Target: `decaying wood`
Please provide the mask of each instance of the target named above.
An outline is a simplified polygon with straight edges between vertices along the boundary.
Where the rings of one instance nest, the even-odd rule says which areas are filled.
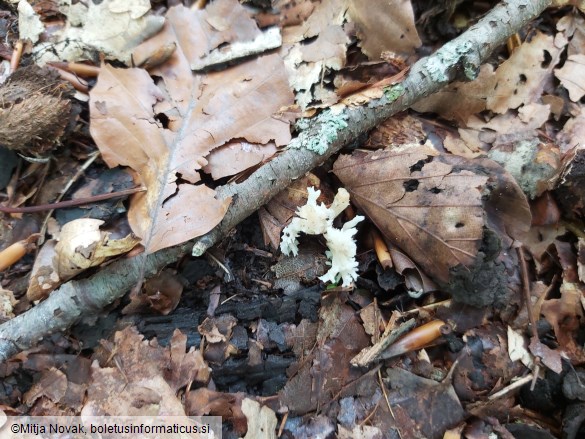
[[[502,2],[491,10],[483,19],[429,57],[419,60],[411,69],[405,80],[380,99],[374,100],[361,107],[347,107],[339,114],[334,114],[329,110],[309,121],[308,125],[283,153],[259,169],[241,184],[229,184],[217,190],[220,197],[232,196],[234,200],[222,222],[206,235],[176,247],[163,250],[147,256],[140,255],[132,259],[125,259],[112,263],[90,278],[66,283],[39,305],[0,326],[0,361],[4,361],[20,351],[28,348],[47,335],[66,329],[84,316],[91,315],[123,295],[135,284],[142,272],[147,276],[152,275],[193,248],[193,255],[200,255],[222,238],[226,233],[296,179],[320,164],[343,146],[354,141],[361,135],[397,112],[407,109],[416,101],[435,92],[456,78],[473,79],[480,65],[494,50],[551,4],[551,0],[517,0]],[[324,149],[321,155],[306,148],[316,146]]]
[[[281,297],[268,296],[244,302],[235,302],[231,301],[221,305],[216,309],[214,315],[219,316],[225,314],[230,314],[237,318],[238,322],[242,324],[255,321],[260,318],[278,323],[292,322],[299,316],[313,321],[317,320],[321,291],[316,287],[302,289],[292,294]],[[188,337],[188,346],[198,346],[201,340],[201,336],[197,329],[197,324],[205,318],[206,309],[197,310],[184,308],[175,310],[172,314],[166,316],[158,315],[131,315],[121,319],[120,326],[124,326],[128,323],[135,325],[140,332],[148,338],[156,337],[160,344],[165,345],[170,341],[174,331],[178,329]]]

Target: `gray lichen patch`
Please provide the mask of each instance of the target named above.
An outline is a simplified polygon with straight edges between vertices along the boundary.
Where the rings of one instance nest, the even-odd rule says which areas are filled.
[[[298,137],[289,143],[288,148],[305,148],[321,155],[325,153],[329,147],[338,137],[340,131],[348,126],[347,122],[348,118],[343,112],[339,114],[335,114],[329,110],[325,110],[320,115],[316,117],[312,123],[313,127],[300,133]]]
[[[466,41],[458,45],[446,45],[438,51],[437,51],[435,55],[428,58],[425,64],[425,68],[433,81],[440,83],[448,82],[450,80],[449,73],[462,59],[472,51],[473,46],[471,42]]]

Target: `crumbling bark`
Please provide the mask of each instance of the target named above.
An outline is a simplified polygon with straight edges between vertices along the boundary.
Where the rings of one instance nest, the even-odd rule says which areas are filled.
[[[20,351],[28,348],[47,335],[66,329],[85,315],[90,315],[125,294],[139,279],[142,265],[147,277],[192,249],[194,255],[199,256],[222,238],[226,233],[296,179],[320,164],[342,147],[394,114],[410,107],[414,102],[435,92],[453,80],[463,78],[474,79],[480,65],[494,50],[551,4],[551,0],[508,0],[496,6],[481,20],[460,36],[445,45],[431,56],[419,60],[402,83],[389,89],[385,96],[361,107],[347,108],[335,116],[328,109],[308,122],[308,128],[292,141],[284,152],[258,170],[242,183],[226,185],[218,190],[220,197],[232,196],[234,200],[222,222],[209,233],[190,242],[146,256],[142,255],[113,263],[88,279],[68,282],[52,293],[46,301],[0,326],[0,361],[4,361]],[[321,155],[307,148],[322,149]]]

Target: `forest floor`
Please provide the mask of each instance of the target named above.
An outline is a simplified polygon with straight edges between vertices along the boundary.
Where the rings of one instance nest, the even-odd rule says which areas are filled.
[[[0,330],[0,437],[29,437],[7,427],[25,416],[72,416],[89,425],[94,416],[142,416],[185,425],[187,417],[222,417],[215,427],[226,438],[584,438],[585,426],[585,10],[577,1],[470,2],[320,0],[94,1],[20,0],[0,3]]]

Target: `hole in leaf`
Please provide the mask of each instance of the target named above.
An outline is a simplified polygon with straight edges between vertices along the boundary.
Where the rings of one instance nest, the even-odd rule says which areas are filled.
[[[313,37],[307,38],[301,41],[301,45],[306,45],[310,44],[316,40],[317,38],[317,36],[315,36]]]
[[[170,121],[167,115],[163,113],[159,113],[155,115],[155,120],[157,120],[161,124],[163,128],[168,129],[169,123]]]
[[[519,77],[519,82],[520,84],[524,84],[527,82],[527,78],[526,75],[522,74],[520,74]]]
[[[410,167],[409,169],[411,173],[414,172],[421,171],[426,163],[428,163],[432,160],[432,156],[430,156],[423,160],[420,160]]]
[[[464,227],[464,223],[460,222],[458,222],[455,224],[455,228],[460,228]]]
[[[406,192],[411,192],[415,191],[418,187],[419,185],[419,181],[416,179],[412,179],[408,180],[403,183],[403,187],[405,188]]]
[[[434,187],[429,190],[429,191],[435,194],[438,194],[442,192],[442,190],[436,187]]]
[[[541,67],[544,68],[548,68],[548,67],[552,61],[552,57],[550,53],[546,50],[545,49],[543,55],[544,59],[542,63],[541,62]]]

